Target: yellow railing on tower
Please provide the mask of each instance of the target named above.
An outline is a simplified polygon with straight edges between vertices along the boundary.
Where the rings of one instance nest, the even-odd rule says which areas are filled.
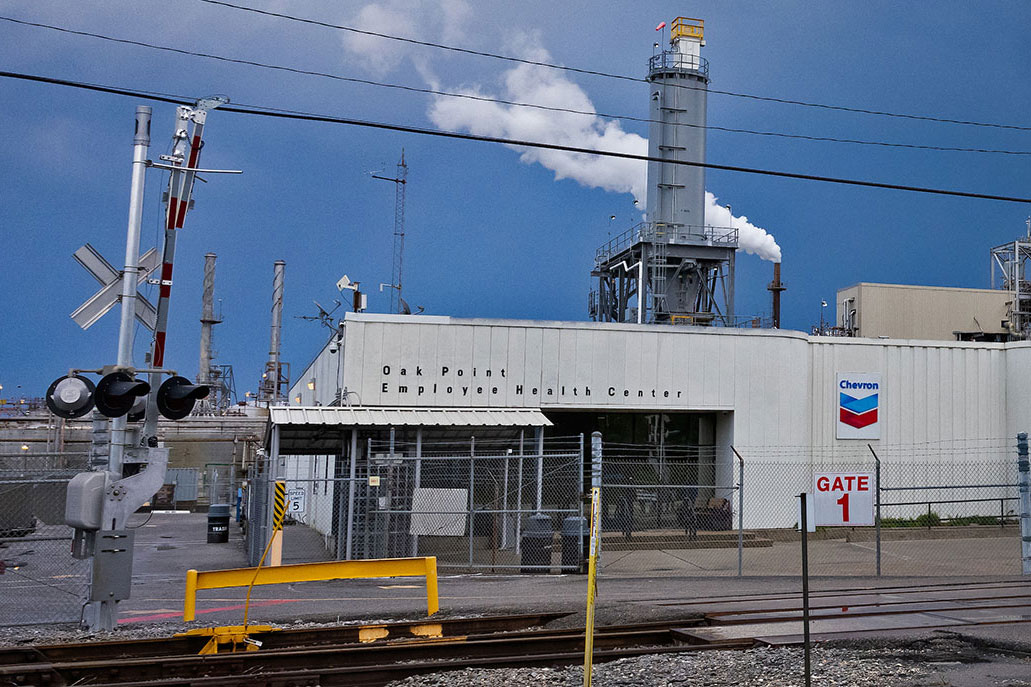
[[[704,39],[704,21],[700,19],[681,17],[677,17],[673,22],[670,36],[671,40],[676,40],[677,38],[686,37],[696,38],[700,40]]]

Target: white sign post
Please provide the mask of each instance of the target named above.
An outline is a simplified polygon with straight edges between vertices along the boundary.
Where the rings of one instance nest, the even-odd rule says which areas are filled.
[[[874,493],[876,486],[874,474],[866,472],[843,472],[839,473],[814,473],[814,487],[813,491],[815,524],[819,526],[871,526],[875,524],[874,513]]]

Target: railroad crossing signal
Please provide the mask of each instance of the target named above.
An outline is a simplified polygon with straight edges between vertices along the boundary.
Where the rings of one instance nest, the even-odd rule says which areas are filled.
[[[147,382],[135,379],[126,372],[116,371],[103,377],[97,385],[94,398],[97,409],[105,416],[113,418],[124,416],[130,412],[139,397],[145,397],[150,391],[150,386]]]
[[[76,250],[73,256],[103,287],[71,314],[72,319],[83,329],[88,329],[114,306],[119,301],[122,285],[121,274],[93,247],[88,243]],[[156,327],[157,316],[156,308],[139,293],[135,298],[136,307],[135,318],[152,332]],[[140,256],[137,285],[141,284],[159,267],[159,256],[155,247]]]
[[[186,378],[179,376],[172,376],[159,386],[156,400],[158,409],[161,415],[172,420],[178,420],[184,418],[190,414],[197,400],[207,397],[210,389],[207,385],[194,385]]]
[[[70,375],[54,381],[46,393],[46,403],[49,409],[57,416],[68,419],[80,417],[88,413],[94,406],[95,386],[91,380],[80,375]]]

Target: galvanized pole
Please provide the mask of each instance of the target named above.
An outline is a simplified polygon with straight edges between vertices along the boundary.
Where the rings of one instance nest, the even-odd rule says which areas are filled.
[[[133,354],[136,302],[139,266],[139,248],[141,231],[147,155],[150,143],[151,107],[141,105],[136,108],[133,160],[124,268],[122,274],[121,312],[117,356],[117,366],[128,368],[133,367]],[[114,474],[116,479],[121,479],[124,455],[129,443],[126,438],[127,417],[114,418],[111,424],[111,441],[108,465],[108,470]]]
[[[358,449],[358,434],[357,429],[351,429],[349,459],[348,500],[347,527],[345,543],[345,560],[352,560],[353,556],[353,540],[356,488],[356,468]]]
[[[536,504],[536,513],[540,513],[542,509],[543,499],[543,471],[544,451],[543,440],[544,442],[543,431],[543,427],[536,427],[536,433],[537,455],[537,481]]]
[[[811,656],[810,633],[809,586],[808,547],[808,537],[807,494],[804,492],[799,495],[801,502],[801,513],[800,517],[801,529],[802,550],[801,554],[802,568],[803,623],[804,657],[804,679],[805,687],[811,687]]]
[[[742,457],[732,445],[731,449],[739,461],[738,500],[738,575],[740,578],[743,574],[743,482],[744,462]]]
[[[524,463],[523,460],[524,455],[525,429],[520,429],[519,442],[519,452],[517,476],[517,493],[515,533],[515,552],[518,558],[521,553],[521,536],[522,502],[523,480]]]
[[[471,570],[473,566],[474,551],[473,532],[475,520],[474,518],[475,510],[475,437],[471,437],[470,442],[469,471],[469,522],[468,545],[469,567]]]
[[[1018,473],[1020,501],[1021,548],[1022,568],[1022,575],[1031,575],[1031,483],[1031,465],[1029,465],[1028,438],[1027,433],[1019,433],[1017,437],[1018,441]]]
[[[882,562],[881,545],[881,466],[879,458],[870,444],[867,445],[873,455],[875,462],[876,497],[875,508],[876,572],[877,577],[882,575],[881,567]]]
[[[419,489],[421,485],[422,450],[423,429],[420,425],[416,430],[415,464],[414,479],[414,488]],[[411,556],[418,556],[418,535],[412,535],[411,546]]]
[[[592,433],[592,488],[601,488],[602,482],[602,452],[603,448],[602,443],[602,434],[599,430]]]

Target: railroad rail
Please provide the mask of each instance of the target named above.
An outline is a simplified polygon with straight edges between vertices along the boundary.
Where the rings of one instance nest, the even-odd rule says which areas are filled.
[[[0,649],[0,682],[53,687],[81,684],[127,687],[252,687],[256,684],[287,687],[347,685],[381,685],[411,675],[475,667],[565,666],[583,661],[584,629],[540,629],[567,614],[544,613],[512,616],[328,627],[262,633],[261,651],[195,656],[200,638],[183,638]],[[1017,581],[1010,583],[952,583],[825,591],[812,594],[814,638],[855,637],[886,631],[945,630],[982,625],[1031,623],[1031,582]],[[684,611],[678,619],[597,628],[594,641],[596,662],[649,654],[800,644],[801,620],[797,594],[769,594],[686,601],[652,600],[654,606],[682,606]],[[387,639],[360,643],[371,636]]]

